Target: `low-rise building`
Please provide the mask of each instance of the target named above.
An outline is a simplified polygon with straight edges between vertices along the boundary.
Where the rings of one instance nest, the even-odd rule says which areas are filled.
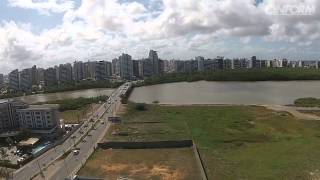
[[[23,109],[28,107],[28,105],[22,102],[18,101],[7,101],[9,102],[4,102],[0,103],[0,134],[5,132],[19,129],[19,117],[17,114],[17,110],[19,109]]]
[[[48,104],[44,104],[46,105],[32,105],[27,108],[17,110],[18,116],[19,116],[19,120],[20,128],[29,130],[34,133],[46,134],[50,134],[58,128],[59,128],[60,122],[58,114],[58,105]]]

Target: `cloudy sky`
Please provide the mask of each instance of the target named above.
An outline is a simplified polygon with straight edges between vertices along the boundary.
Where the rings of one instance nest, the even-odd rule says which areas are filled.
[[[220,55],[231,58],[236,57],[249,57],[253,55],[266,59],[272,58],[309,59],[319,59],[320,55],[319,47],[320,33],[320,0],[314,0],[0,0],[0,73],[7,73],[15,68],[26,68],[35,64],[41,67],[46,67],[61,63],[77,60],[110,60],[123,52],[128,53],[136,59],[147,56],[149,49],[157,50],[162,59],[190,59],[200,55],[210,58]]]

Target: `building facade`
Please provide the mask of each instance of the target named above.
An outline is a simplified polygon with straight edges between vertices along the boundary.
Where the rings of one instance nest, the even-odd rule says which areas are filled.
[[[55,105],[49,104],[47,105],[32,105],[27,108],[17,110],[17,112],[19,119],[20,128],[25,129],[27,129],[35,132],[39,131],[43,131],[43,132],[47,131],[51,131],[53,129],[57,128],[60,124],[58,114],[58,105]]]
[[[58,78],[59,84],[64,84],[69,83],[73,81],[73,76],[72,65],[69,63],[65,64],[60,64],[58,70],[58,75],[59,73]]]
[[[19,89],[22,91],[26,92],[30,92],[32,89],[32,83],[33,85],[32,76],[32,68],[28,68],[30,69],[24,69],[20,72]]]
[[[18,69],[16,69],[12,71],[9,74],[9,83],[8,85],[9,91],[14,92],[20,91],[19,90],[19,73]]]
[[[196,62],[197,60],[198,66],[198,71],[204,71],[204,57],[200,56],[196,56],[198,57],[195,57]]]
[[[84,79],[85,79],[84,76],[84,65],[82,61],[75,61],[73,65],[73,76],[75,81],[80,81]]]
[[[4,86],[4,75],[2,74],[0,74],[0,88],[3,88]]]
[[[159,73],[159,59],[156,51],[152,50],[150,50],[149,53],[149,61],[151,62],[152,68],[152,75],[158,75]]]
[[[51,68],[46,69],[44,72],[44,82],[46,87],[54,86],[58,85],[58,82],[56,73],[56,69],[51,67]]]
[[[122,54],[119,58],[120,68],[120,75],[121,79],[127,80],[131,80],[133,76],[133,68],[132,59],[130,55],[126,54]]]
[[[7,132],[5,131],[15,130],[19,128],[19,117],[17,114],[17,110],[27,108],[28,106],[28,105],[22,102],[18,101],[11,101],[7,102],[4,102],[0,103],[0,133]]]
[[[120,77],[120,63],[119,59],[116,58],[112,60],[112,75],[115,77]]]

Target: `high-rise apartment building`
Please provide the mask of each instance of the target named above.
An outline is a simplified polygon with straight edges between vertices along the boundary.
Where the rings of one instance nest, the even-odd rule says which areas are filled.
[[[159,59],[156,51],[152,50],[150,50],[149,53],[149,59],[151,63],[152,67],[152,74],[155,75],[159,74]]]
[[[244,59],[233,59],[232,62],[231,68],[234,69],[243,69],[247,68],[247,60],[243,58]]]
[[[251,68],[260,68],[260,64],[259,60],[257,60],[256,56],[252,56],[251,61],[252,65]]]
[[[133,68],[133,76],[137,78],[140,77],[139,72],[139,61],[137,60],[132,60]]]
[[[198,71],[204,71],[204,57],[200,56],[196,56],[198,57],[195,57],[195,59],[198,63]]]
[[[185,62],[181,60],[171,60],[171,62],[173,65],[173,72],[181,73],[185,72]]]
[[[44,73],[45,69],[41,68],[37,68],[37,75],[35,76],[37,76],[36,80],[37,78],[37,84],[39,84],[39,83],[44,81]]]
[[[65,84],[70,82],[73,81],[73,78],[72,65],[69,63],[65,64],[60,64],[58,70],[59,84]]]
[[[223,70],[224,68],[224,57],[218,56],[215,60],[216,65],[215,63],[215,69]]]
[[[84,63],[81,61],[75,61],[73,65],[73,72],[74,80],[76,81],[80,81],[84,79],[85,79],[84,72]]]
[[[97,61],[99,62],[95,62],[95,66],[93,70],[94,75],[94,79],[98,81],[103,80],[105,80],[107,77],[107,65],[105,61]]]
[[[15,92],[19,91],[19,73],[18,69],[16,69],[12,71],[9,74],[9,82],[8,87],[11,92]]]
[[[30,69],[23,69],[20,73],[19,88],[21,91],[28,92],[32,90],[32,85],[33,81],[32,76],[32,68],[28,68]]]
[[[198,61],[194,60],[189,60],[191,61],[185,61],[185,65],[184,69],[185,67],[185,72],[193,72],[198,71]]]
[[[51,67],[51,68],[46,69],[44,72],[44,80],[45,86],[49,87],[52,86],[56,86],[58,85],[58,81],[57,76],[56,69]]]
[[[108,61],[105,61],[106,67],[106,73],[107,77],[111,77],[112,75],[112,63]]]
[[[0,88],[3,88],[4,86],[4,75],[2,74],[0,74]]]
[[[116,77],[120,77],[120,63],[119,59],[116,58],[112,60],[112,75]]]
[[[31,77],[32,85],[40,84],[39,83],[38,75],[36,74],[38,74],[36,65],[34,65],[31,69]]]
[[[130,55],[126,54],[122,54],[119,58],[120,66],[120,77],[123,79],[128,80],[132,79],[133,75],[133,68],[132,59]]]

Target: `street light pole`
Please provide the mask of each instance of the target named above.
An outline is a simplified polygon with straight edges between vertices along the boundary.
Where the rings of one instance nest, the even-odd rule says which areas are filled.
[[[38,158],[37,161],[36,161],[39,168],[40,169],[40,173],[42,177],[46,177],[45,176],[39,163]]]
[[[63,160],[66,167],[66,169],[69,176],[70,174],[71,178],[73,176],[71,175],[67,164],[65,158]],[[64,155],[66,153],[64,149]]]

